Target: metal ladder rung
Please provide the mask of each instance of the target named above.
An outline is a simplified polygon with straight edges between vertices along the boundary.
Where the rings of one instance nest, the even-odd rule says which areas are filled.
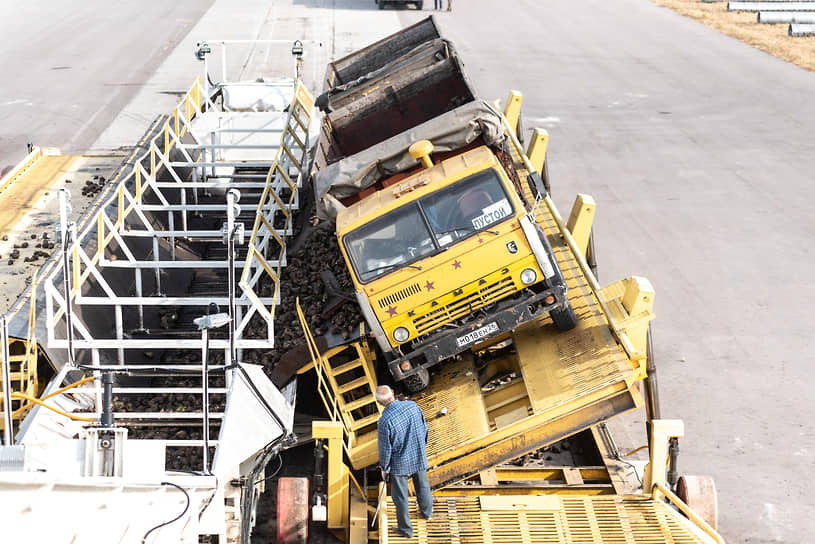
[[[355,420],[351,425],[351,431],[355,431],[359,429],[375,423],[379,420],[380,415],[378,412],[366,417],[359,420]]]
[[[338,393],[342,394],[367,384],[370,384],[367,375],[366,375],[360,377],[343,384],[338,384]]]
[[[332,368],[330,370],[333,376],[338,376],[351,370],[363,366],[363,361],[359,359],[356,359],[352,361]]]
[[[376,403],[375,397],[371,393],[361,398],[348,403],[344,403],[344,409],[348,411],[355,410],[363,406]]]

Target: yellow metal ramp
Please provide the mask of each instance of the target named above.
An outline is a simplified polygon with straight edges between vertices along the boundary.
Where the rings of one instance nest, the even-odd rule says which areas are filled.
[[[636,382],[644,377],[645,358],[632,359],[611,331],[607,318],[572,252],[563,240],[552,213],[545,204],[536,207],[536,217],[555,252],[569,289],[569,298],[579,322],[573,330],[560,332],[547,316],[518,328],[512,335],[512,347],[485,368],[474,360],[471,353],[463,354],[458,361],[442,365],[434,376],[428,389],[413,398],[422,408],[430,428],[428,477],[433,488],[439,488],[535,450],[617,415],[642,406]],[[629,316],[622,302],[628,280],[615,283],[598,294],[612,311],[617,322],[643,333],[651,316],[649,302],[642,313]],[[512,154],[522,180],[528,173],[519,154]],[[531,203],[535,200],[528,186],[524,183],[525,196]],[[509,378],[494,381],[503,374]]]
[[[413,538],[406,538],[396,531],[395,510],[391,497],[386,498],[384,515],[380,517],[379,543],[519,544],[524,543],[546,544],[588,544],[601,542],[625,544],[664,543],[687,544],[713,542],[705,534],[693,529],[687,520],[667,504],[649,497],[593,496],[546,496],[529,496],[435,497],[432,520],[425,520],[419,515],[414,498],[410,499],[410,513],[414,531]]]
[[[591,350],[573,352],[571,357],[548,357],[544,355],[563,347],[575,346],[584,334],[579,330],[557,334],[558,342],[536,346],[538,330],[525,330],[518,334],[517,355],[508,361],[510,368],[521,368],[519,376],[493,388],[479,384],[479,374],[469,353],[456,362],[443,365],[428,389],[413,398],[422,409],[429,426],[428,460],[430,467],[428,477],[432,488],[439,488],[520,456],[573,434],[615,415],[640,406],[640,399],[635,386],[627,382],[634,375],[629,367],[612,358],[605,360]]]
[[[76,160],[78,156],[62,155],[43,155],[22,171],[12,180],[5,185],[0,196],[0,231],[9,233],[20,220],[52,187],[59,179],[63,175],[70,171],[72,163]]]

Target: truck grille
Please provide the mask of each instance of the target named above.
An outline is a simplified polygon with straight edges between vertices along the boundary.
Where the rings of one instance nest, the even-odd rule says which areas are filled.
[[[420,293],[421,289],[418,283],[409,286],[405,288],[380,299],[378,302],[380,308],[385,309],[399,301],[411,296]]]
[[[512,294],[515,290],[512,278],[506,277],[496,282],[486,285],[468,297],[464,297],[442,307],[437,308],[426,314],[413,320],[413,324],[419,335],[426,333],[444,324],[465,316],[475,310]]]

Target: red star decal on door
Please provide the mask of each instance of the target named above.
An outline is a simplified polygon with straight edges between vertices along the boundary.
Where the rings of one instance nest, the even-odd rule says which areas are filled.
[[[397,311],[396,307],[392,306],[389,306],[387,312],[388,312],[390,317],[394,317],[397,313]]]
[[[478,243],[481,244],[483,243],[483,240],[480,236],[478,239]]]
[[[461,268],[461,264],[460,261],[456,260],[453,263],[453,265],[454,269],[458,269]]]
[[[427,291],[429,291],[435,288],[434,286],[434,282],[427,281],[425,287]]]

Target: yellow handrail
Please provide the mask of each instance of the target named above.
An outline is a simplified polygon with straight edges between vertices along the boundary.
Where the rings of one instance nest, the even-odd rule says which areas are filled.
[[[546,204],[564,240],[571,251],[599,304],[605,316],[611,331],[619,341],[631,360],[645,359],[645,354],[637,350],[633,345],[625,332],[617,323],[607,305],[600,295],[602,289],[587,263],[549,194],[547,193],[543,200]],[[527,169],[531,172],[537,172],[529,160],[508,120],[501,112],[497,112],[500,116],[512,143]]]
[[[714,540],[718,544],[725,544],[724,539],[703,519],[691,509],[676,495],[669,489],[660,482],[653,482],[652,499],[657,500],[660,493],[664,496],[704,532]]]

